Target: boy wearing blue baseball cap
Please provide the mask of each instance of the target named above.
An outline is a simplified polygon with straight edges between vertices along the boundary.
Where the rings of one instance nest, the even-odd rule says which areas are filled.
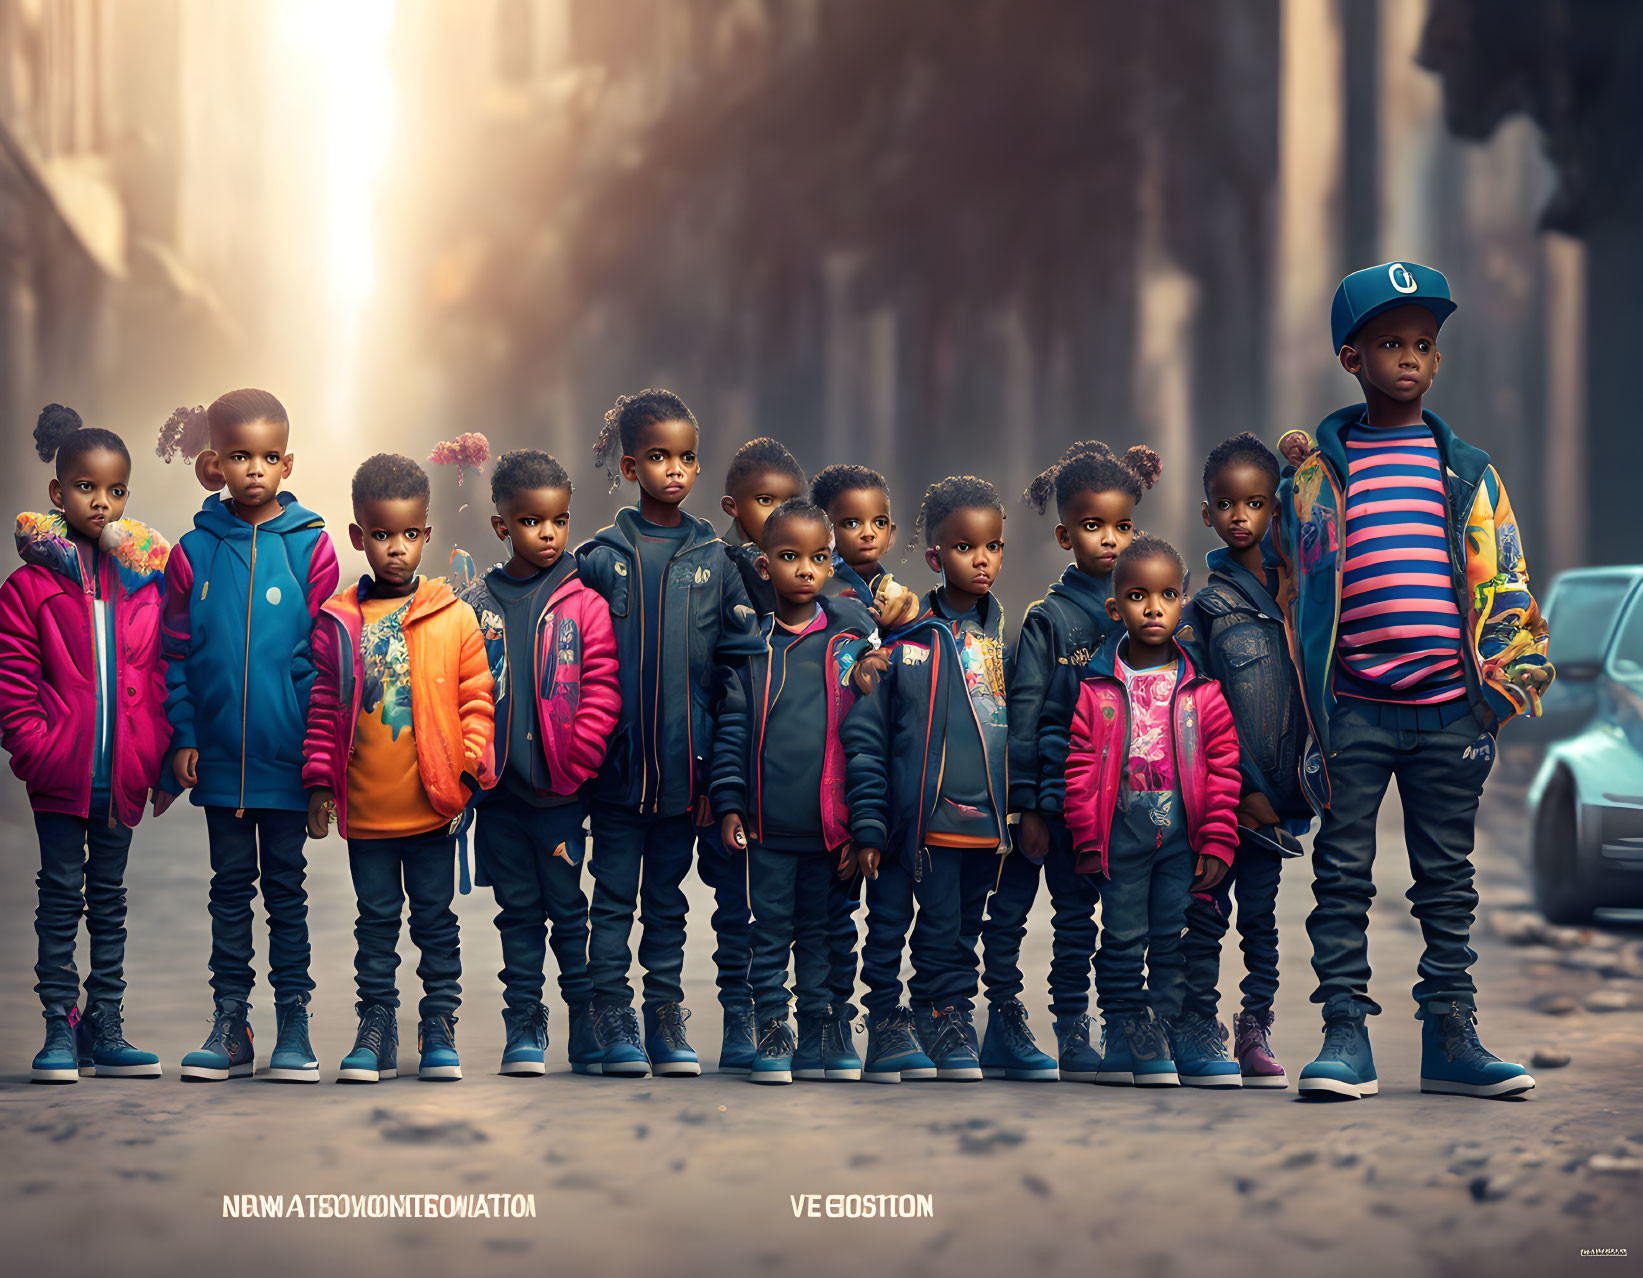
[[[1478,1041],[1469,931],[1477,901],[1471,861],[1476,811],[1502,723],[1520,711],[1539,714],[1539,698],[1555,673],[1546,658],[1547,630],[1529,589],[1518,530],[1504,486],[1485,452],[1463,441],[1422,403],[1439,369],[1438,332],[1455,307],[1444,275],[1421,265],[1393,261],[1353,273],[1340,282],[1331,308],[1333,350],[1342,367],[1359,381],[1364,401],[1331,414],[1319,426],[1311,453],[1281,483],[1269,535],[1281,566],[1279,599],[1290,633],[1312,737],[1302,781],[1323,821],[1313,850],[1315,907],[1307,922],[1325,1025],[1323,1048],[1301,1074],[1299,1091],[1312,1098],[1355,1099],[1379,1090],[1364,1018],[1381,1010],[1368,994],[1367,924],[1378,809],[1392,779],[1397,779],[1414,886],[1408,893],[1425,942],[1413,993],[1422,1030],[1421,1088],[1428,1092],[1501,1097],[1527,1092],[1535,1082],[1520,1065],[1496,1059]]]

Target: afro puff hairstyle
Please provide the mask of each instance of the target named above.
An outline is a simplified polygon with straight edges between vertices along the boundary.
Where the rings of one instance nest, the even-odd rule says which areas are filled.
[[[124,457],[129,467],[131,455],[119,435],[105,429],[84,427],[79,414],[69,407],[56,403],[45,406],[40,412],[33,434],[37,454],[43,462],[55,462],[57,476],[60,480],[74,462],[89,452],[105,449]]]
[[[1023,494],[1023,501],[1042,515],[1053,495],[1058,513],[1073,496],[1081,492],[1125,492],[1138,504],[1144,492],[1155,484],[1162,472],[1162,463],[1157,453],[1143,445],[1132,446],[1120,457],[1105,443],[1091,440],[1072,443],[1056,462],[1032,480]]]

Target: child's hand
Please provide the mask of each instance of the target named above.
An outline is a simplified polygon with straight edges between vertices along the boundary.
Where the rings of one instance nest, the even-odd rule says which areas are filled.
[[[163,814],[171,805],[176,796],[155,786],[151,791],[152,801],[152,815],[157,818]]]
[[[859,870],[857,855],[854,845],[846,844],[840,851],[837,865],[835,869],[835,876],[839,881],[849,882]]]
[[[1229,867],[1226,863],[1218,858],[1206,855],[1199,855],[1196,860],[1196,871],[1191,884],[1191,891],[1206,891],[1214,889],[1223,879]]]
[[[875,597],[870,611],[884,633],[892,631],[911,621],[917,616],[919,605],[919,596],[909,588],[891,580],[884,585]]]
[[[747,839],[741,816],[734,811],[724,816],[721,826],[721,842],[727,851],[733,853],[745,852],[747,845]]]
[[[1023,811],[1020,815],[1017,831],[1017,847],[1027,859],[1036,865],[1042,865],[1049,849],[1049,831],[1047,823],[1037,811]]]
[[[330,824],[336,812],[335,796],[332,790],[325,788],[317,788],[309,792],[308,817],[308,833],[311,838],[318,839],[327,837]]]
[[[871,695],[875,690],[881,677],[889,665],[889,657],[883,648],[871,650],[854,663],[851,675],[853,683],[859,695]]]
[[[879,849],[864,846],[857,844],[853,848],[858,868],[868,879],[877,879],[882,854]]]
[[[1270,826],[1279,825],[1279,819],[1267,797],[1258,792],[1251,792],[1240,800],[1236,810],[1239,824],[1248,827]]]
[[[198,783],[197,772],[198,750],[193,748],[183,748],[176,751],[173,760],[173,773],[179,784],[186,789],[192,788]]]

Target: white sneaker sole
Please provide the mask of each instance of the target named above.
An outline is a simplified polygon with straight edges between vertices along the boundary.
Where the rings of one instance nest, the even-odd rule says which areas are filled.
[[[1317,1077],[1309,1078],[1303,1077],[1298,1083],[1298,1090],[1302,1096],[1313,1095],[1321,1097],[1331,1097],[1355,1099],[1377,1094],[1378,1090],[1378,1079],[1358,1084],[1354,1084],[1334,1079]]]
[[[292,1068],[271,1068],[264,1070],[263,1081],[294,1083],[316,1083],[321,1081],[317,1061],[312,1067]]]
[[[1287,1089],[1289,1083],[1286,1075],[1257,1075],[1243,1074],[1241,1078],[1243,1088],[1272,1089]]]
[[[433,1066],[419,1068],[418,1075],[419,1079],[425,1081],[458,1081],[462,1079],[461,1065]]]
[[[716,1067],[716,1072],[721,1075],[740,1076],[745,1076],[751,1073],[750,1067],[720,1065]]]
[[[619,1063],[614,1065],[603,1063],[590,1067],[590,1072],[598,1072],[607,1077],[641,1079],[651,1076],[651,1068],[645,1061]]]
[[[180,1078],[189,1081],[224,1081],[230,1078],[252,1076],[255,1063],[249,1061],[233,1065],[226,1069],[194,1065],[180,1065]]]
[[[31,1082],[45,1084],[68,1084],[77,1083],[81,1076],[77,1066],[71,1068],[61,1069],[33,1068],[31,1072]]]
[[[944,1068],[938,1067],[934,1076],[938,1081],[957,1082],[976,1082],[984,1080],[984,1073],[978,1065],[974,1067]]]
[[[687,1061],[660,1064],[651,1066],[651,1072],[657,1077],[693,1077],[700,1076],[701,1070],[700,1063]]]
[[[1476,1085],[1421,1077],[1421,1089],[1422,1093],[1462,1095],[1486,1098],[1503,1098],[1524,1093],[1535,1088],[1536,1082],[1532,1077],[1525,1073],[1488,1085]]]
[[[751,1083],[763,1085],[768,1084],[791,1084],[793,1080],[792,1071],[749,1071],[748,1078]]]
[[[544,1061],[514,1061],[502,1063],[499,1069],[500,1074],[506,1076],[540,1076],[546,1074],[546,1066]]]
[[[905,1081],[938,1081],[938,1071],[933,1068],[911,1068],[910,1069],[883,1071],[863,1071],[860,1076],[860,1080],[866,1082],[896,1084]]]
[[[1239,1074],[1188,1075],[1190,1074],[1179,1074],[1179,1083],[1183,1086],[1217,1090],[1240,1090],[1243,1085]]]
[[[133,1078],[159,1078],[163,1076],[163,1070],[160,1062],[128,1066],[111,1066],[99,1065],[94,1067],[95,1076],[100,1077]]]
[[[993,1079],[1001,1078],[1016,1081],[1059,1081],[1061,1076],[1059,1069],[1014,1069],[1003,1067],[983,1067],[981,1072],[984,1078]]]
[[[1168,1073],[1160,1072],[1147,1074],[1133,1074],[1133,1085],[1137,1087],[1174,1087],[1182,1085],[1178,1074],[1172,1072]]]
[[[372,1083],[397,1077],[397,1069],[377,1070],[369,1070],[354,1068],[339,1070],[336,1082],[341,1083]]]
[[[572,1062],[570,1066],[571,1070],[574,1074],[589,1075],[600,1075],[604,1072],[602,1062]]]
[[[1101,1081],[1100,1071],[1069,1071],[1061,1068],[1058,1072],[1059,1082],[1095,1083]]]
[[[93,1077],[96,1073],[96,1069],[94,1065],[79,1065],[78,1072],[80,1077]]]
[[[1122,1071],[1110,1071],[1102,1070],[1096,1074],[1092,1081],[1102,1085],[1125,1086],[1133,1085],[1135,1080],[1132,1072]]]

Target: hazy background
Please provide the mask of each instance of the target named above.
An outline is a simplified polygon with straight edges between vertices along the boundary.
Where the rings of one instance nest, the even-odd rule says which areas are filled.
[[[1015,612],[1059,569],[1048,526],[1014,503],[1025,482],[1076,437],[1154,445],[1167,466],[1140,519],[1198,557],[1211,545],[1197,518],[1200,462],[1209,445],[1243,428],[1273,441],[1354,397],[1328,350],[1328,298],[1341,273],[1394,257],[1442,268],[1458,297],[1431,406],[1497,458],[1525,528],[1532,572],[1639,556],[1633,496],[1643,457],[1631,385],[1643,318],[1634,296],[1643,280],[1643,6],[1599,0],[1080,0],[280,0],[0,0],[0,406],[7,441],[0,510],[40,507],[48,474],[25,447],[37,410],[55,399],[124,434],[137,460],[132,513],[177,536],[202,495],[186,469],[160,466],[151,445],[168,411],[246,383],[273,389],[292,412],[296,493],[343,528],[352,466],[379,448],[424,457],[435,440],[465,430],[559,454],[579,484],[575,533],[591,534],[615,508],[589,463],[600,416],[617,393],[657,384],[680,391],[702,420],[704,476],[689,508],[713,516],[730,452],[756,433],[782,437],[806,466],[865,461],[891,476],[904,540],[924,485],[955,470],[991,477],[1011,502],[1005,592]],[[486,488],[436,475],[438,544],[481,544]]]

